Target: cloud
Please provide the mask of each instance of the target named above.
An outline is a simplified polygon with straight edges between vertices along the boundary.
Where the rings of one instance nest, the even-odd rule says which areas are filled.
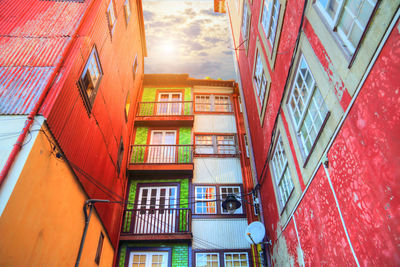
[[[147,10],[144,10],[143,12],[143,16],[145,21],[153,20],[155,16],[155,13]]]
[[[224,14],[220,13],[218,13],[214,12],[212,8],[214,8],[210,6],[210,8],[208,9],[204,9],[200,10],[200,12],[199,13],[203,15],[207,15],[215,17],[215,16],[220,17],[224,16]]]
[[[198,13],[192,8],[187,8],[181,13],[184,14],[186,16],[192,17],[196,15]]]
[[[209,55],[207,52],[201,51],[203,52],[199,52],[198,55],[204,57],[205,57]]]
[[[207,42],[214,44],[220,42],[224,42],[224,40],[220,38],[217,37],[207,36],[203,38],[205,39],[204,40]]]
[[[191,23],[189,26],[183,29],[183,33],[187,34],[188,35],[193,37],[198,36],[201,34],[202,30],[202,26],[196,23]]]

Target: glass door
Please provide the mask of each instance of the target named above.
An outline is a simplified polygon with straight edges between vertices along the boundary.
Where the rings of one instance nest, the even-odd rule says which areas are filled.
[[[182,102],[181,104],[182,98],[182,94],[180,93],[159,93],[158,100],[160,103],[157,104],[157,115],[181,115],[182,113]]]
[[[177,186],[163,186],[155,187],[151,187],[140,187],[138,199],[135,223],[134,229],[134,233],[139,234],[168,233],[172,233],[176,232],[177,202]]]
[[[155,130],[151,132],[151,137],[150,144],[147,161],[149,163],[175,163],[176,161],[175,157],[176,157],[176,130]]]

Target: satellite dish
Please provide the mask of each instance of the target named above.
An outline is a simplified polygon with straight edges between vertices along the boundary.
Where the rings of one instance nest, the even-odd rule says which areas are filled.
[[[257,244],[261,243],[264,238],[265,234],[265,229],[264,225],[260,222],[259,221],[255,221],[247,226],[246,230],[245,235],[246,240],[251,244]]]

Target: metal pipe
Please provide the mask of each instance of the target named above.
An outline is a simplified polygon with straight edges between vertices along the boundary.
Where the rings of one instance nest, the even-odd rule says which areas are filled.
[[[75,267],[78,267],[79,265],[82,252],[89,224],[93,207],[94,203],[108,203],[112,202],[110,200],[94,199],[90,199],[86,201],[83,207],[84,217],[85,215],[85,225],[80,244],[80,246],[77,257],[75,265]],[[89,215],[87,212],[87,208],[89,208]]]

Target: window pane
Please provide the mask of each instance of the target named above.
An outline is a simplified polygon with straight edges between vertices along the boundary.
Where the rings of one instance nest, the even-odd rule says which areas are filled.
[[[216,191],[215,193],[216,188],[214,187],[206,187],[198,186],[196,187],[195,188],[195,198],[196,202],[195,207],[195,212],[199,214],[215,214],[216,212],[216,201],[212,201],[217,199],[216,198]]]

